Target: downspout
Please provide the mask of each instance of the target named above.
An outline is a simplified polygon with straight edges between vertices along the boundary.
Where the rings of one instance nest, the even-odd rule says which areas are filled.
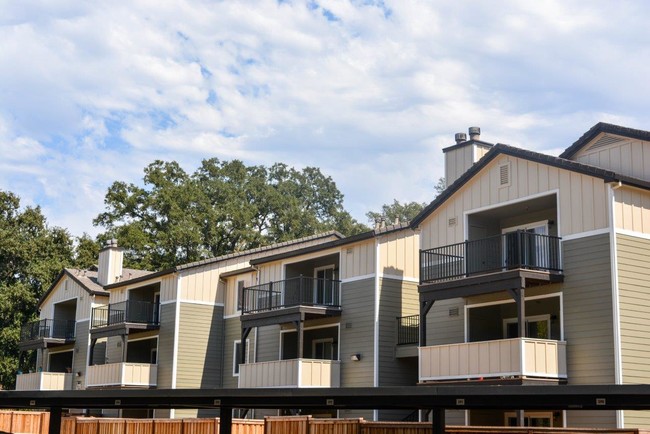
[[[618,264],[616,234],[615,207],[615,190],[622,188],[622,181],[615,183],[608,183],[608,200],[610,227],[610,257],[611,275],[612,297],[613,330],[614,350],[615,378],[615,384],[619,385],[623,384],[620,323],[619,289],[618,284]],[[621,430],[624,426],[623,410],[616,410],[616,426]]]
[[[379,310],[380,288],[379,278],[380,266],[380,247],[378,238],[375,238],[375,265],[374,312],[374,360],[373,373],[374,371],[373,386],[375,387],[379,387]],[[373,412],[373,421],[378,421],[378,411],[376,408]]]

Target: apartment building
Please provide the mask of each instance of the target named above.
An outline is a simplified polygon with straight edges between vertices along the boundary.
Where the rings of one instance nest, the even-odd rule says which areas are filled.
[[[397,343],[398,317],[417,315],[417,234],[406,224],[397,224],[346,238],[332,232],[188,264],[153,273],[121,269],[123,251],[113,241],[100,252],[98,271],[64,271],[40,303],[41,320],[34,324],[45,324],[53,318],[75,331],[73,340],[57,337],[57,341],[33,324],[25,325],[24,330],[39,329],[38,339],[28,337],[20,343],[23,350],[39,348],[38,372],[18,375],[17,390],[108,388],[160,388],[315,387],[410,385],[417,383],[417,323],[401,327],[411,334],[411,349],[405,352]],[[156,411],[156,417],[188,417],[212,414],[201,410]],[[152,416],[148,411],[123,410],[120,414],[125,417]],[[362,412],[363,417],[374,418],[404,417],[397,414]],[[58,378],[58,383],[42,379]],[[337,415],[325,410],[322,415]]]
[[[456,144],[444,149],[448,190],[435,199],[411,224],[420,234],[420,273],[419,296],[421,305],[419,382],[426,385],[447,382],[510,384],[546,384],[555,388],[565,384],[612,384],[647,383],[650,377],[646,354],[650,341],[649,252],[650,246],[650,133],[599,122],[557,158],[502,144],[493,145],[481,140],[479,128],[470,128],[470,140],[462,133],[456,135]],[[508,411],[448,411],[448,424],[494,425],[515,424],[580,427],[650,427],[649,412],[621,411],[512,412]]]

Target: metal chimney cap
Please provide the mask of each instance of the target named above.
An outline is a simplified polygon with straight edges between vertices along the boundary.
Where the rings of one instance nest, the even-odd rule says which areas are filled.
[[[474,139],[479,137],[481,132],[480,127],[469,127],[469,134],[471,139]]]
[[[467,139],[467,137],[465,133],[456,133],[455,136],[455,141],[456,143],[460,143],[466,141]]]

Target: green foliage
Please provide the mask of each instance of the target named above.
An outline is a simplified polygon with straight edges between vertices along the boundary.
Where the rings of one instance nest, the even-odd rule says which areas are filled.
[[[125,264],[132,267],[153,270],[163,269],[180,264],[310,235],[333,229],[349,235],[368,229],[354,220],[342,207],[343,197],[332,179],[322,174],[319,169],[309,167],[299,171],[282,163],[271,166],[247,166],[239,160],[223,161],[213,158],[204,161],[193,174],[188,174],[175,162],[156,161],[145,168],[144,187],[116,181],[110,188],[105,198],[106,211],[94,219],[94,224],[105,228],[106,232],[98,236],[102,241],[117,237],[121,246],[127,249]]]
[[[0,382],[3,388],[13,388],[18,367],[18,345],[21,325],[37,318],[36,303],[65,265],[72,264],[73,244],[70,236],[65,229],[57,228],[49,228],[39,208],[27,207],[21,210],[19,198],[14,194],[0,190]]]
[[[427,204],[415,202],[411,202],[402,204],[397,200],[395,198],[392,204],[386,204],[382,206],[382,210],[379,212],[368,212],[366,215],[370,222],[375,222],[383,218],[387,224],[393,224],[397,219],[401,222],[406,222],[412,220],[423,208]]]

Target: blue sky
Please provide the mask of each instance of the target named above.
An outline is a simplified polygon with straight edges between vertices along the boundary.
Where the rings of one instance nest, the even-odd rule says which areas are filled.
[[[91,220],[103,210],[103,197],[113,180],[140,183],[144,167],[155,159],[176,160],[191,173],[203,158],[242,159],[248,164],[283,162],[296,167],[317,166],[334,179],[345,196],[345,206],[358,220],[366,222],[365,213],[393,200],[430,202],[435,181],[443,174],[442,148],[453,143],[453,134],[480,125],[484,140],[509,144],[558,155],[598,120],[650,130],[648,70],[650,63],[650,2],[636,1],[456,1],[181,1],[79,2],[75,0],[0,2],[0,188],[18,194],[25,205],[40,205],[51,225],[66,227],[73,234],[98,233]]]

